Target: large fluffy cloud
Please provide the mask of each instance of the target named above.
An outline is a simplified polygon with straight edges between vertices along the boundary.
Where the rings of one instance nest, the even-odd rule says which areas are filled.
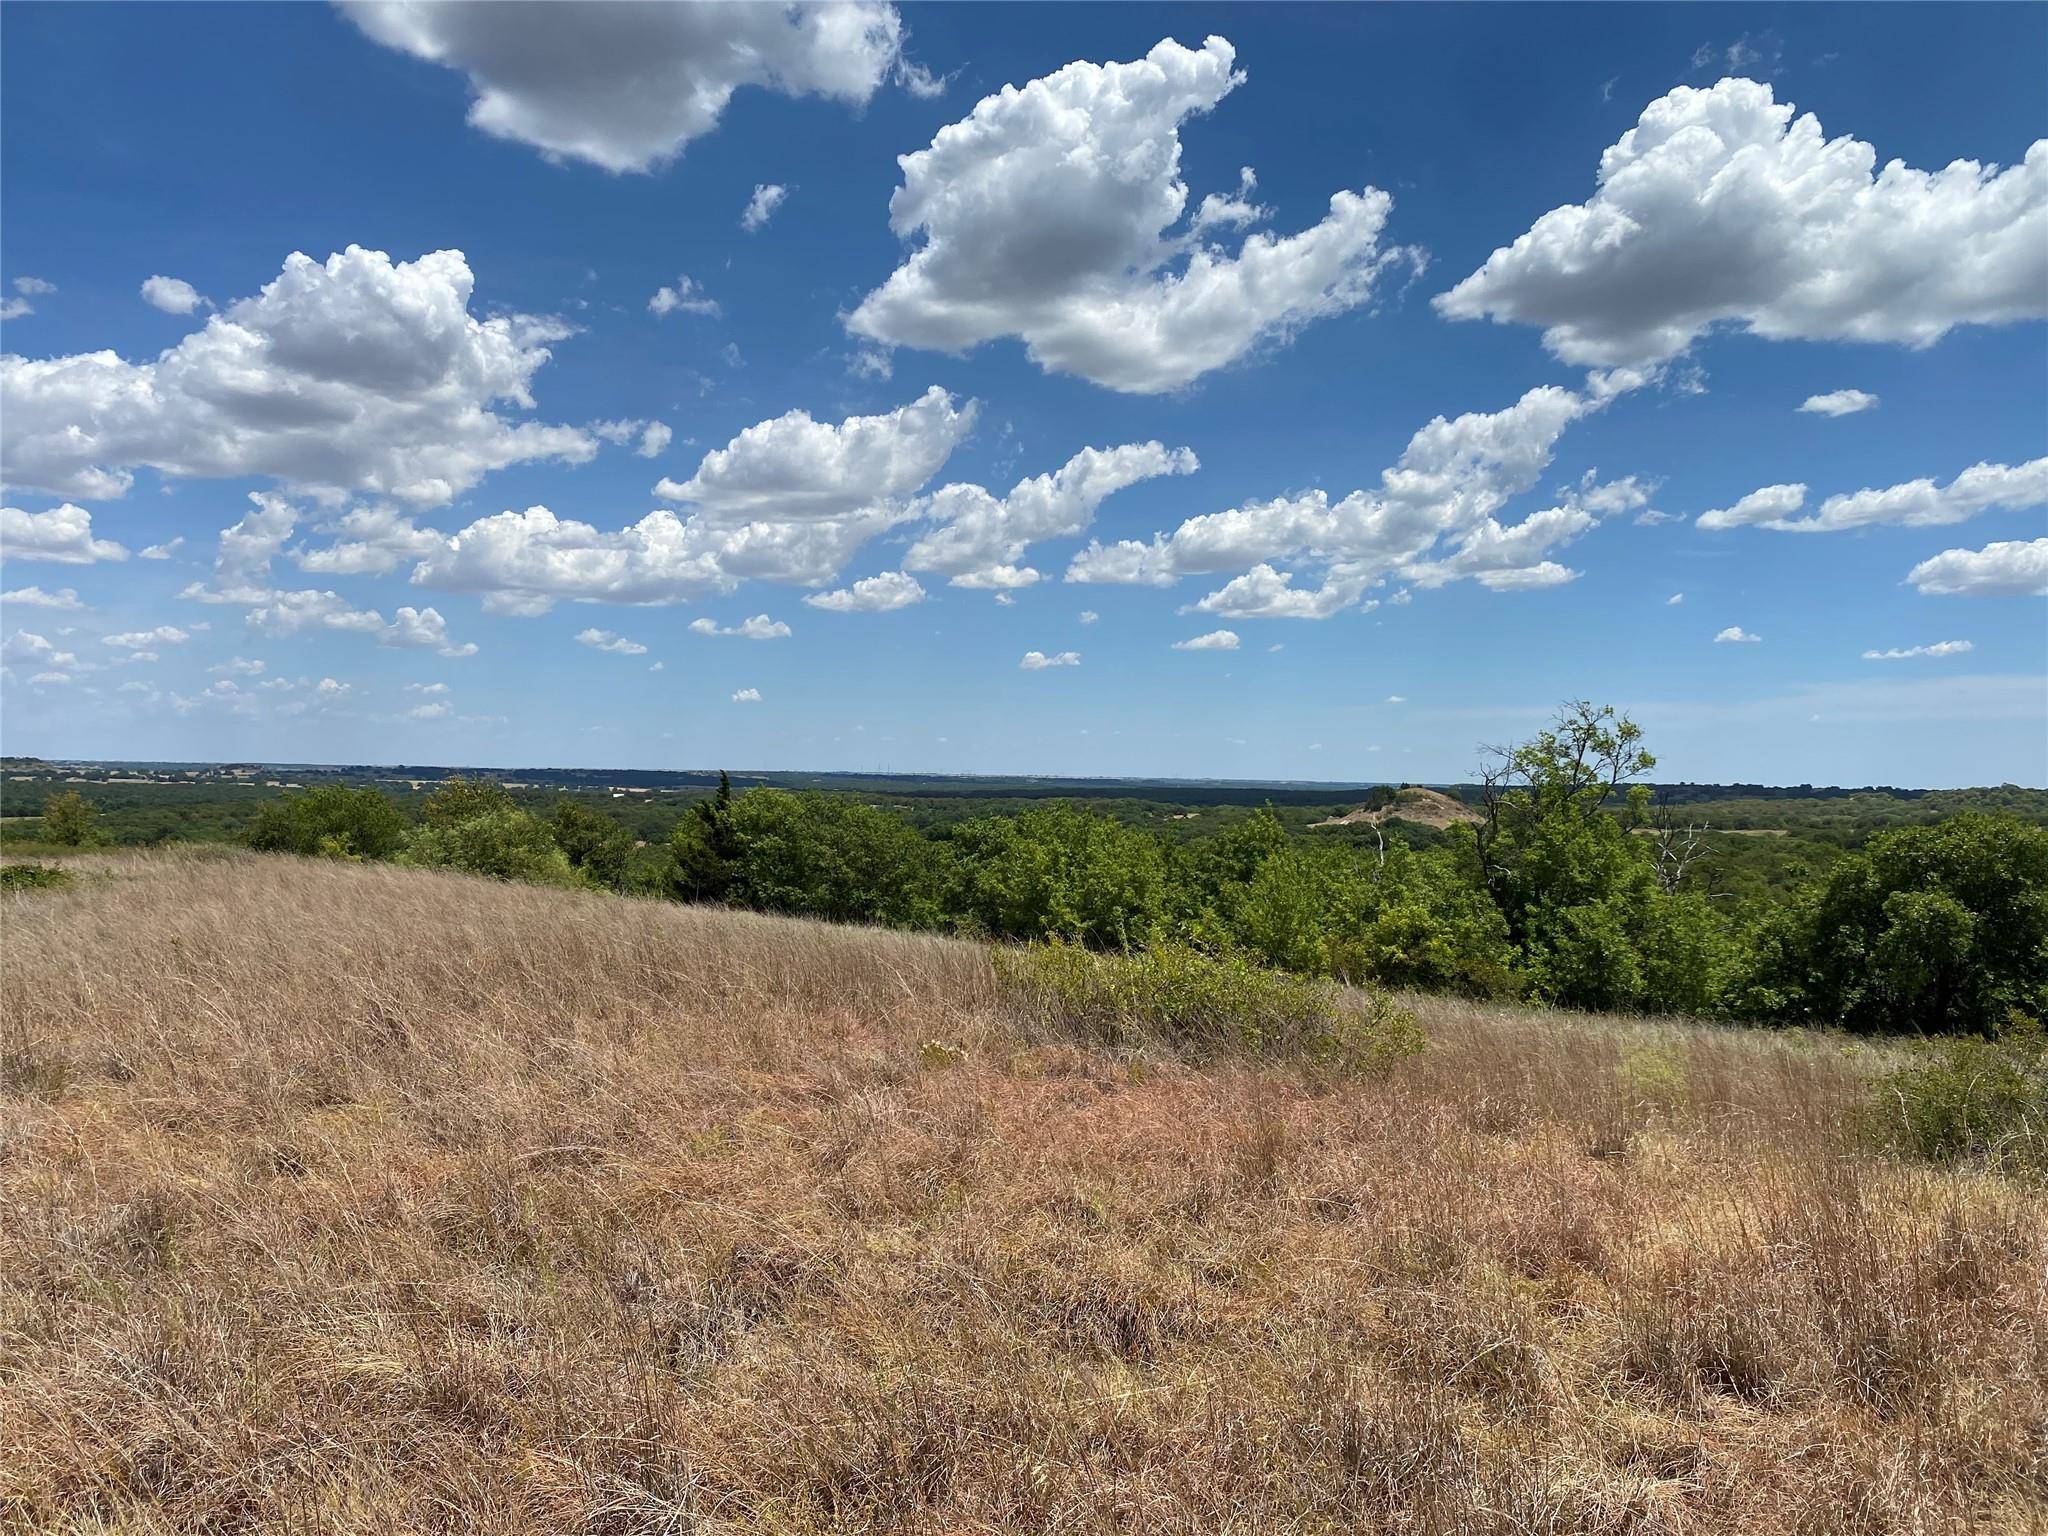
[[[921,508],[938,525],[912,544],[903,561],[905,570],[946,574],[954,586],[997,589],[1029,585],[1041,579],[1039,571],[1019,565],[1030,543],[1081,534],[1104,499],[1127,486],[1162,475],[1191,474],[1200,466],[1193,452],[1184,448],[1169,450],[1155,441],[1106,449],[1084,448],[1057,471],[1021,480],[1000,500],[978,484],[952,484],[939,489]]]
[[[818,587],[834,579],[867,541],[915,515],[912,495],[937,472],[972,426],[976,408],[935,389],[892,412],[825,424],[798,410],[755,425],[706,455],[688,482],[661,481],[656,496],[691,508],[686,514],[662,509],[609,533],[539,506],[483,518],[437,543],[414,567],[417,584],[481,594],[496,611],[533,615],[559,600],[670,603],[732,590],[745,579]]]
[[[934,386],[917,400],[881,415],[852,417],[836,425],[817,421],[800,409],[747,428],[724,447],[707,453],[690,481],[659,481],[655,494],[660,500],[692,504],[706,516],[727,523],[762,517],[790,520],[827,520],[915,491],[933,476],[972,427],[979,407],[972,400],[957,408],[948,392]]]
[[[531,379],[564,331],[553,323],[516,315],[478,319],[469,310],[475,280],[460,251],[438,251],[406,263],[354,246],[322,263],[295,253],[259,295],[232,304],[152,362],[130,363],[109,350],[48,359],[0,358],[0,470],[8,484],[86,500],[124,495],[137,465],[178,477],[268,476],[323,499],[361,490],[424,506],[445,503],[504,465],[542,458],[586,459],[596,450],[592,437],[576,428],[510,421],[498,407],[532,408]]]
[[[1089,545],[1072,561],[1067,581],[1169,586],[1185,576],[1243,572],[1193,605],[1197,611],[1233,618],[1326,618],[1363,600],[1368,590],[1392,576],[1430,587],[1467,576],[1495,588],[1537,586],[1570,579],[1572,572],[1546,559],[1548,552],[1586,531],[1606,516],[1643,506],[1648,494],[1631,478],[1602,484],[1590,478],[1564,492],[1559,503],[1510,526],[1498,522],[1497,513],[1537,483],[1566,427],[1642,379],[1595,375],[1584,392],[1539,386],[1502,411],[1436,419],[1415,433],[1398,463],[1382,472],[1379,486],[1334,500],[1321,489],[1198,516],[1151,540]],[[1280,561],[1321,566],[1319,586],[1299,586]]]
[[[129,552],[121,543],[93,537],[90,511],[69,503],[36,514],[17,507],[0,507],[0,558],[78,564],[125,560]]]
[[[2005,323],[2048,313],[2048,139],[2034,143],[2022,164],[2004,170],[1964,159],[1932,173],[1893,161],[1878,169],[1874,146],[1846,136],[1828,140],[1816,119],[1775,101],[1770,85],[1731,77],[1706,90],[1680,86],[1645,108],[1638,124],[1602,154],[1596,193],[1587,202],[1556,208],[1435,302],[1445,316],[1540,325],[1549,350],[1566,361],[1591,365],[1643,363],[1672,357],[1716,324],[1736,325],[1764,337],[1931,344],[1957,325]]]
[[[2027,541],[1995,542],[1980,550],[1950,549],[1917,564],[1906,578],[1923,594],[1974,596],[2048,596],[2048,537]]]
[[[894,7],[869,1],[826,5],[681,3],[677,0],[521,0],[356,0],[342,9],[366,34],[381,44],[466,73],[474,95],[468,120],[485,132],[617,172],[648,171],[674,158],[690,140],[712,131],[734,91],[748,85],[863,104],[901,62],[902,25]],[[926,77],[913,69],[906,83],[917,89]]]
[[[2023,510],[2048,503],[2048,457],[2013,466],[1982,462],[1960,473],[1944,486],[1926,477],[1888,487],[1830,496],[1812,516],[1798,516],[1808,491],[1804,484],[1773,485],[1748,494],[1731,507],[1704,512],[1697,521],[1699,527],[1716,531],[1751,525],[1783,532],[1834,532],[1879,525],[1936,526],[1955,524],[1992,509]]]
[[[1100,65],[1084,61],[983,99],[967,118],[941,129],[928,148],[900,158],[904,181],[890,201],[891,226],[901,238],[922,242],[847,319],[850,330],[875,342],[957,352],[998,337],[1018,336],[1041,366],[1123,391],[1149,393],[1173,390],[1308,322],[1364,304],[1385,267],[1417,260],[1414,253],[1379,245],[1392,200],[1374,188],[1334,193],[1325,220],[1292,236],[1250,233],[1230,252],[1218,234],[1264,218],[1264,211],[1234,198],[1208,198],[1189,228],[1175,234],[1190,195],[1180,173],[1182,122],[1212,109],[1241,81],[1231,43],[1213,36],[1197,51],[1164,39],[1141,60]]]

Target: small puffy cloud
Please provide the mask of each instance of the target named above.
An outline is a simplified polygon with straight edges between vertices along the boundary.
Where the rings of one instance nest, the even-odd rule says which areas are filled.
[[[80,662],[75,653],[61,650],[44,635],[24,630],[17,630],[0,643],[0,665],[31,665],[55,669],[86,670],[89,665]]]
[[[1677,606],[1682,605],[1685,599],[1685,595],[1682,591],[1671,595],[1666,601],[1666,606]]]
[[[357,490],[427,507],[451,501],[493,470],[538,459],[587,460],[597,444],[580,429],[511,420],[499,407],[532,409],[532,377],[550,357],[547,345],[569,334],[560,324],[513,313],[479,320],[470,310],[475,278],[460,251],[437,251],[406,263],[355,245],[321,263],[296,252],[259,295],[230,304],[151,362],[129,363],[110,350],[46,359],[0,356],[0,461],[7,483],[76,499],[125,495],[138,465],[187,479],[267,476],[330,502]]]
[[[792,632],[786,623],[771,619],[767,614],[757,614],[734,626],[721,626],[711,619],[703,618],[693,621],[689,627],[693,633],[717,637],[734,637],[752,640],[769,640],[788,637]]]
[[[140,296],[153,307],[168,314],[189,315],[208,303],[190,283],[180,279],[153,274],[140,285]]]
[[[2048,140],[2036,141],[2020,165],[2005,169],[1964,159],[1931,173],[1893,161],[1880,168],[1874,146],[1846,136],[1828,140],[1816,118],[1775,101],[1770,85],[1731,77],[1706,90],[1679,86],[1643,110],[1639,122],[1601,156],[1597,190],[1587,202],[1555,208],[1434,303],[1444,316],[1541,326],[1546,347],[1566,362],[1592,366],[1637,365],[1669,360],[1717,324],[1735,326],[1766,338],[1931,344],[1959,325],[2008,323],[2048,314]]]
[[[636,452],[642,457],[655,458],[665,451],[673,439],[673,430],[663,422],[638,419],[594,421],[589,430],[604,441],[620,446],[632,444],[637,440]]]
[[[1574,573],[1544,557],[1548,550],[1645,501],[1649,491],[1633,478],[1602,483],[1591,477],[1564,491],[1559,504],[1507,526],[1497,516],[1510,501],[1538,483],[1566,427],[1648,380],[1646,375],[1592,375],[1584,393],[1544,385],[1501,411],[1435,419],[1415,433],[1397,463],[1381,472],[1378,485],[1337,499],[1318,489],[1192,517],[1154,540],[1088,544],[1068,565],[1067,581],[1168,586],[1188,575],[1242,572],[1192,606],[1217,617],[1323,619],[1368,601],[1367,593],[1393,576],[1427,587],[1467,577],[1498,590],[1568,581]],[[1321,566],[1317,585],[1298,584],[1282,560]]]
[[[0,301],[0,321],[13,321],[28,317],[35,313],[33,304],[24,297],[9,297]]]
[[[763,701],[763,696],[757,688],[747,687],[735,691],[731,696],[731,701],[737,704],[744,703],[759,703]]]
[[[1400,705],[1408,702],[1405,696],[1395,694],[1387,696],[1384,702],[1389,705]]]
[[[1834,417],[1851,415],[1877,408],[1881,399],[1875,394],[1851,388],[1810,396],[1797,408],[1799,412]]]
[[[648,309],[658,317],[677,312],[716,318],[721,312],[720,304],[706,295],[700,285],[687,275],[680,275],[675,284],[660,287],[648,302]]]
[[[893,375],[893,363],[887,351],[874,347],[859,347],[847,357],[847,372],[857,378],[878,381],[888,381]]]
[[[689,482],[660,481],[654,490],[663,501],[692,504],[726,522],[761,516],[788,519],[841,517],[915,490],[935,474],[973,425],[979,410],[975,401],[957,407],[948,392],[935,386],[915,401],[878,415],[850,417],[837,425],[816,421],[803,409],[748,427],[724,447],[707,453]]]
[[[57,285],[39,277],[24,275],[13,279],[13,285],[17,293],[27,296],[45,296],[59,292]]]
[[[767,224],[789,195],[789,188],[778,184],[757,184],[741,216],[741,227],[749,233],[756,232]]]
[[[1049,655],[1036,649],[1025,653],[1019,664],[1021,670],[1034,671],[1060,667],[1071,667],[1080,665],[1081,660],[1080,653],[1073,651],[1064,651]]]
[[[1739,626],[1729,626],[1717,632],[1713,638],[1716,644],[1733,643],[1760,643],[1761,637],[1746,631]]]
[[[1744,526],[1779,527],[1804,506],[1807,490],[1805,483],[1785,483],[1766,486],[1749,493],[1727,508],[1712,509],[1702,513],[1696,521],[1700,528],[1719,531]]]
[[[183,536],[177,536],[168,541],[146,547],[139,552],[139,558],[159,561],[170,559],[185,543]]]
[[[298,546],[290,555],[301,569],[324,575],[386,575],[405,562],[425,558],[444,546],[443,537],[432,530],[418,527],[412,519],[385,506],[355,508],[327,527],[338,538],[324,547]]]
[[[1240,648],[1240,639],[1236,633],[1227,629],[1219,629],[1189,639],[1173,642],[1171,649],[1179,651],[1234,651]]]
[[[409,683],[404,686],[404,692],[433,696],[446,696],[451,690],[446,683],[435,682],[431,683]]]
[[[1749,524],[1783,532],[1836,532],[1872,526],[1939,526],[1959,523],[1990,509],[2025,510],[2048,503],[2048,456],[2015,466],[1982,462],[1958,474],[1944,487],[1927,477],[1884,488],[1830,496],[1811,517],[1793,516],[1803,506],[1806,490],[1803,485],[1771,486],[1750,494],[1730,508],[1702,514],[1698,526],[1718,530]]]
[[[946,574],[954,586],[983,590],[1021,587],[1037,583],[1041,573],[1019,564],[1031,544],[1049,539],[1076,536],[1086,530],[1103,500],[1121,489],[1154,477],[1192,474],[1200,466],[1193,452],[1185,448],[1169,450],[1156,441],[1106,449],[1084,448],[1057,471],[1021,480],[1000,500],[977,484],[949,484],[920,502],[922,514],[937,526],[914,542],[902,561],[906,570]]]
[[[415,706],[406,711],[406,719],[421,721],[430,721],[446,718],[452,711],[452,705],[446,702],[436,701]]]
[[[128,550],[118,542],[93,538],[91,513],[82,507],[69,503],[36,514],[14,507],[0,507],[0,558],[11,560],[36,560],[67,564],[89,564],[104,561],[120,561],[128,558]]]
[[[192,638],[186,630],[170,625],[163,625],[144,631],[126,632],[105,636],[102,643],[115,648],[133,650],[149,650],[159,645],[182,644]]]
[[[1973,596],[2048,596],[2048,537],[2027,541],[1995,542],[1980,550],[1950,549],[1915,565],[1906,578],[1922,594]]]
[[[1365,305],[1384,271],[1420,266],[1417,253],[1380,246],[1392,199],[1374,187],[1334,192],[1326,219],[1297,234],[1241,233],[1235,252],[1216,237],[1264,217],[1241,200],[1209,198],[1184,230],[1190,190],[1181,178],[1181,125],[1214,109],[1242,80],[1230,42],[1211,36],[1198,51],[1164,39],[1141,60],[1100,64],[1082,61],[982,100],[966,118],[940,130],[928,147],[899,158],[904,180],[889,203],[891,229],[917,247],[845,321],[851,333],[881,344],[960,353],[998,337],[1017,336],[1038,366],[1130,393],[1175,390],[1265,344],[1282,344],[1308,323]]]
[[[266,671],[266,663],[259,659],[248,659],[236,657],[208,668],[212,673],[246,676],[260,675]]]
[[[1094,610],[1082,610],[1077,617],[1077,622],[1083,625],[1091,625],[1098,622],[1100,615]]]
[[[883,573],[856,581],[848,588],[806,595],[802,600],[808,605],[825,611],[847,613],[855,612],[876,613],[897,610],[923,601],[926,595],[923,587],[912,577],[899,571]]]
[[[478,647],[472,643],[457,644],[449,637],[444,619],[435,608],[399,607],[388,624],[378,610],[357,610],[337,593],[321,590],[274,591],[226,600],[251,602],[245,621],[256,632],[282,637],[320,629],[369,635],[386,647],[431,650],[445,658],[474,656]]]
[[[0,593],[0,603],[62,611],[82,611],[88,606],[80,600],[75,589],[66,587],[51,592],[32,585]]]
[[[1869,661],[1890,661],[1916,659],[1937,659],[1966,654],[1974,650],[1973,642],[1966,640],[1952,640],[1928,644],[1882,650],[1872,649],[1862,652],[1862,659]]]
[[[484,133],[533,146],[552,159],[576,159],[616,173],[653,171],[674,159],[690,141],[714,129],[734,92],[747,86],[862,105],[891,77],[919,96],[931,87],[930,75],[902,57],[903,26],[893,6],[869,0],[836,5],[616,5],[597,10],[569,5],[443,5],[394,0],[347,0],[343,12],[376,43],[464,73],[473,92],[468,121]]]
[[[635,656],[647,654],[648,647],[633,641],[608,630],[591,627],[579,632],[575,637],[578,643],[602,651],[622,655]]]

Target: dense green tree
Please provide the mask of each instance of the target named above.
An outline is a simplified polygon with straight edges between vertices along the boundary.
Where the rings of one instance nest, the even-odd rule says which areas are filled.
[[[1858,1031],[1994,1033],[2013,1015],[2048,1019],[2048,830],[2005,817],[1965,811],[1940,822],[1881,833],[1779,912],[1766,931],[1743,1006],[1766,1016],[1839,1025]]]
[[[940,927],[946,920],[949,854],[898,817],[848,797],[759,789],[711,800],[709,814],[686,819],[677,836],[678,864],[699,873],[700,889],[718,883],[726,900],[758,909],[844,921],[919,928]]]
[[[263,802],[246,837],[247,845],[258,850],[358,860],[388,859],[398,850],[406,830],[406,819],[391,798],[374,788],[351,789],[338,785],[328,785]]]
[[[431,826],[451,825],[483,815],[516,809],[516,803],[509,791],[498,781],[486,778],[457,775],[442,781],[421,806],[421,818]]]
[[[1166,909],[1165,860],[1157,838],[1105,817],[1087,814],[1060,802],[1007,818],[988,818],[963,824],[954,835],[963,862],[956,911],[980,929],[996,936],[1031,939],[1062,936],[1098,947],[1134,948],[1148,941],[1161,925]]]
[[[43,841],[67,847],[87,847],[105,843],[108,839],[98,827],[98,810],[75,789],[48,796],[44,804],[41,829]]]
[[[584,883],[555,839],[548,823],[528,812],[508,805],[484,810],[461,820],[444,819],[418,826],[407,837],[399,861],[416,867],[448,869],[504,880],[568,887]]]
[[[690,901],[720,901],[728,898],[738,871],[740,845],[734,825],[733,807],[736,799],[727,773],[721,769],[717,793],[694,803],[671,834],[668,880],[673,896]]]
[[[613,890],[624,889],[635,840],[630,829],[615,818],[565,797],[557,802],[548,822],[553,837],[572,865],[592,883]]]

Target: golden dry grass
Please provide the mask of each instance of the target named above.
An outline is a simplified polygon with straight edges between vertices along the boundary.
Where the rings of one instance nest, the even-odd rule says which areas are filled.
[[[1281,1067],[1110,1055],[1016,1033],[973,946],[379,868],[164,856],[87,858],[78,889],[0,897],[0,1527],[73,1531],[934,1532],[1986,1532],[2048,1529],[2048,1197],[1987,1176],[1892,1165],[1859,1152],[1848,1130],[1859,1064],[1814,1041],[1417,1001],[1434,1046],[1381,1082],[1335,1082]]]

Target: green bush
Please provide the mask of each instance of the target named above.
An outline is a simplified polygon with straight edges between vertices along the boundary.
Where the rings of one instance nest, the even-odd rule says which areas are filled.
[[[42,815],[42,839],[49,843],[69,847],[101,846],[110,840],[98,824],[98,809],[75,790],[51,795],[46,799]]]
[[[29,863],[0,864],[0,891],[18,891],[60,889],[70,886],[75,878],[71,872],[58,866]]]
[[[1994,1040],[1972,1037],[1916,1042],[1907,1062],[1876,1080],[1868,1117],[1873,1133],[1884,1146],[1934,1161],[1981,1161],[2008,1172],[2048,1175],[2048,1037],[2034,1020],[2017,1014]]]
[[[992,951],[1000,994],[1028,1028],[1083,1043],[1122,1046],[1164,1044],[1198,1055],[1237,1053],[1298,1059],[1354,1072],[1380,1070],[1422,1048],[1423,1037],[1411,1014],[1380,994],[1345,995],[1326,983],[1259,967],[1241,957],[1214,958],[1178,942],[1164,941],[1128,954],[1101,953],[1058,939],[1045,943]]]
[[[1166,862],[1158,838],[1110,819],[1057,803],[1010,817],[987,818],[965,824],[954,837],[963,860],[963,878],[953,906],[957,915],[989,935],[1028,940],[1060,937],[1095,946],[1126,948],[1144,944],[1159,929],[1166,909]]]
[[[556,803],[548,823],[553,836],[573,867],[594,884],[613,890],[624,890],[635,840],[631,830],[615,818],[566,798]]]
[[[459,820],[421,826],[410,833],[399,862],[416,867],[447,869],[503,880],[572,888],[585,883],[555,840],[548,824],[527,812],[512,808],[500,808]]]
[[[376,788],[351,789],[340,786],[325,786],[263,802],[245,841],[255,850],[355,860],[387,859],[398,851],[407,823],[394,801]]]
[[[1790,1021],[1837,1025],[1857,1032],[1994,1033],[2013,1010],[2029,1017],[2048,1016],[2048,830],[2013,819],[1965,811],[1935,823],[1879,833],[1864,850],[1841,859],[1817,886],[1801,893],[1767,925],[1742,1003],[1756,1012]]]

